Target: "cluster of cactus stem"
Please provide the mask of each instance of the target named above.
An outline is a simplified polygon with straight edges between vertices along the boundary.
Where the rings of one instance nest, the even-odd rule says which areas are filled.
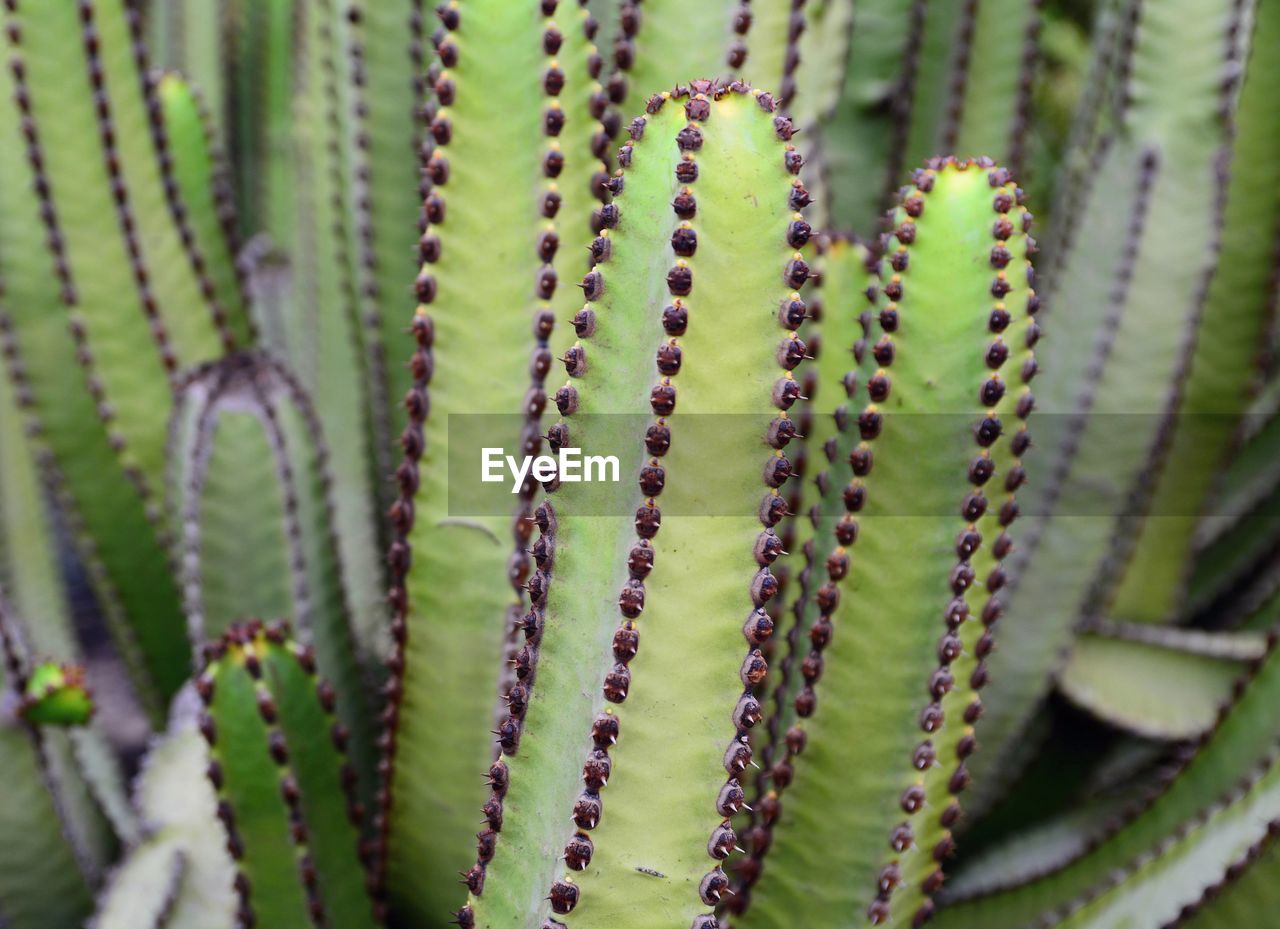
[[[0,89],[0,925],[14,929],[228,929],[257,926],[512,929],[856,927],[1213,929],[1267,923],[1280,861],[1280,650],[1280,369],[1280,0],[1096,0],[1088,14],[1062,0],[356,0],[2,0]],[[522,457],[571,451],[618,461],[619,479],[584,483],[528,473],[492,508],[464,500],[479,443]]]

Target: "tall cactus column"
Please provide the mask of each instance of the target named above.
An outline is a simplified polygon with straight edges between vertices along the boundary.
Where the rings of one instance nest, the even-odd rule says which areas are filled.
[[[1024,422],[1034,403],[1027,384],[1037,371],[1031,349],[1040,333],[1031,316],[1029,215],[1008,172],[987,162],[931,161],[903,191],[885,245],[882,297],[855,347],[857,390],[826,445],[831,467],[817,480],[824,493],[822,526],[832,535],[813,544],[810,568],[816,608],[791,707],[794,719],[785,736],[787,751],[769,772],[770,790],[761,800],[742,892],[730,904],[742,927],[789,926],[801,911],[815,925],[913,925],[930,914],[951,852],[978,721],[998,608],[992,597],[1007,582],[1002,562],[1013,546],[1008,529],[1018,514],[1015,492],[1025,479],[1020,459],[1030,440]],[[839,298],[828,292],[825,313],[831,316]]]
[[[539,534],[532,547],[538,564],[508,715],[498,727],[504,755],[491,771],[490,825],[459,921],[465,926],[647,926],[656,921],[707,927],[729,882],[721,864],[738,850],[731,820],[745,801],[741,783],[751,759],[750,731],[763,717],[754,691],[768,669],[760,649],[774,628],[765,608],[779,587],[770,566],[783,555],[774,528],[787,511],[780,489],[792,470],[784,450],[796,432],[787,412],[801,394],[794,370],[807,353],[793,331],[806,316],[798,291],[806,282],[809,228],[798,212],[807,202],[788,120],[777,115],[769,93],[695,80],[688,91],[652,97],[619,153],[618,197],[601,215],[604,228],[591,247],[597,264],[583,280],[588,303],[573,318],[579,339],[564,356],[569,379],[554,394],[561,417],[547,435],[586,454],[622,450],[623,483],[595,497],[588,485],[562,484],[535,513]]]
[[[427,145],[423,149],[422,269],[416,283],[419,310],[412,327],[419,346],[411,360],[414,385],[406,397],[410,423],[400,439],[406,455],[397,473],[400,497],[391,509],[395,535],[390,552],[394,649],[386,724],[387,775],[378,826],[387,843],[387,876],[393,912],[424,922],[457,907],[456,873],[473,861],[477,811],[485,797],[480,778],[496,751],[491,735],[498,697],[499,669],[524,610],[533,481],[513,500],[514,516],[451,516],[449,509],[449,426],[446,414],[505,414],[510,427],[487,443],[530,453],[540,447],[543,381],[553,362],[552,339],[569,342],[554,326],[576,299],[570,283],[586,270],[591,217],[605,178],[600,159],[609,144],[597,120],[608,101],[596,78],[603,63],[589,41],[595,25],[578,5],[566,0],[469,0],[440,6],[435,56],[426,77],[431,91]]]

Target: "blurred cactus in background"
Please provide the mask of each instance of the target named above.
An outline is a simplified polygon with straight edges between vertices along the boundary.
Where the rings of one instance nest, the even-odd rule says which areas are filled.
[[[435,9],[420,0],[3,0],[0,81],[0,925],[12,929],[306,928],[741,929],[944,926],[950,929],[1202,929],[1277,925],[1280,656],[1280,0],[449,0]],[[481,450],[560,462],[481,491]],[[616,465],[614,479],[574,481],[565,452]]]

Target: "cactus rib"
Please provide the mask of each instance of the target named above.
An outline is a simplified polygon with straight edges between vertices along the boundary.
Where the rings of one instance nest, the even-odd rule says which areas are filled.
[[[225,304],[210,274],[205,247],[196,237],[190,219],[190,212],[175,174],[175,155],[157,86],[162,78],[151,71],[145,39],[141,8],[137,3],[127,2],[124,9],[139,86],[140,96],[147,110],[148,127],[156,158],[166,202],[185,256],[224,350],[229,352],[252,339],[248,316],[242,301],[232,305]]]
[[[957,796],[965,789],[998,609],[992,597],[1007,581],[1002,563],[1013,546],[1007,529],[1019,514],[1015,496],[1025,477],[1020,458],[1030,444],[1024,421],[1034,404],[1028,384],[1036,370],[1032,349],[1039,336],[1030,270],[1030,216],[1008,171],[988,161],[936,160],[916,172],[892,218],[878,319],[880,334],[873,342],[873,315],[863,316],[864,336],[853,347],[861,371],[853,385],[869,399],[858,415],[841,415],[827,451],[829,468],[818,480],[824,499],[812,549],[814,569],[826,574],[813,593],[811,646],[792,703],[787,755],[771,768],[754,868],[744,874],[744,888],[756,881],[749,904],[735,898],[745,927],[783,925],[802,895],[814,920],[847,920],[860,907],[874,924],[903,925],[929,917],[960,812]],[[828,312],[853,313],[859,293],[828,294]],[[925,448],[938,471],[929,478],[918,474]],[[908,569],[899,554],[904,544],[920,554]],[[946,489],[965,473],[963,500]],[[891,668],[875,657],[890,652],[900,656]],[[778,870],[770,879],[759,881],[758,867]],[[940,639],[933,627],[940,612],[945,626]],[[929,702],[920,710],[921,677]]]
[[[52,172],[66,166],[55,165],[30,86],[32,61],[40,60],[46,35],[30,50],[31,23],[20,17],[17,1],[5,4],[9,67],[4,69],[6,127],[16,135],[20,119],[26,123],[25,145],[5,149],[14,159],[6,165],[6,176],[30,178],[32,198],[19,200],[20,182],[4,185],[16,198],[7,202],[3,258],[9,292],[15,299],[4,315],[3,338],[11,372],[32,422],[39,421],[42,443],[53,453],[66,479],[61,497],[74,503],[66,510],[77,531],[75,541],[93,577],[112,629],[144,698],[154,711],[156,695],[170,693],[179,685],[185,649],[182,633],[167,620],[178,598],[163,550],[166,544],[157,502],[141,464],[150,454],[135,459],[118,415],[134,405],[128,391],[117,397],[118,381],[101,369],[92,337],[105,333],[85,312],[86,300],[93,299],[96,311],[111,306],[111,299],[99,302],[103,280],[78,281],[72,271],[72,257],[87,247],[100,252],[105,241],[94,234],[92,246],[83,240],[82,231],[96,229],[98,218],[111,212],[98,196],[56,200]],[[130,385],[154,396],[167,393],[163,368],[155,357],[129,353]],[[110,320],[109,329],[137,345],[150,342],[140,315],[129,313]],[[66,371],[78,367],[88,389],[67,383]],[[129,285],[114,278],[106,285],[113,297],[129,290]],[[126,548],[107,543],[117,532],[132,540]],[[44,228],[43,243],[31,239],[28,229]],[[65,323],[46,309],[62,307]],[[84,201],[91,201],[92,219],[83,214]],[[126,608],[132,619],[131,627],[122,621]],[[21,233],[11,222],[23,222]]]
[[[208,776],[219,795],[218,815],[227,831],[229,849],[237,864],[236,890],[240,899],[239,919],[249,924],[296,925],[305,918],[315,925],[374,926],[373,904],[365,891],[359,844],[360,821],[355,770],[344,761],[346,729],[334,722],[335,694],[327,682],[315,679],[315,658],[310,649],[292,646],[283,625],[264,626],[254,622],[233,628],[207,649],[207,664],[195,683],[205,706],[199,728],[211,748]]]
[[[582,4],[477,2],[441,5],[434,60],[425,77],[432,97],[422,113],[429,129],[420,153],[424,195],[419,224],[415,366],[409,425],[402,434],[401,498],[393,505],[394,536],[389,552],[396,643],[386,721],[397,727],[387,739],[380,831],[392,910],[423,918],[452,900],[451,872],[464,866],[472,842],[471,803],[482,799],[471,775],[493,762],[492,723],[501,677],[495,674],[495,659],[516,649],[515,623],[523,614],[534,481],[515,496],[513,517],[451,518],[444,469],[452,454],[448,423],[443,416],[427,417],[426,381],[431,380],[431,405],[454,414],[506,414],[504,434],[496,441],[535,455],[543,443],[537,423],[547,399],[541,382],[554,359],[551,343],[555,309],[571,300],[561,282],[587,266],[581,251],[561,244],[590,229],[591,209],[605,192],[602,159],[609,142],[600,122],[608,100],[596,79],[603,63],[588,38],[595,28]],[[418,877],[423,860],[433,864],[430,882]],[[424,817],[436,825],[434,836],[422,832]],[[505,265],[500,275],[491,266],[496,255]]]
[[[1035,516],[1019,556],[1018,581],[1001,597],[1011,618],[991,670],[1005,682],[988,704],[987,739],[992,748],[978,763],[979,770],[1000,763],[1045,689],[1046,677],[1064,656],[1075,621],[1105,612],[1116,587],[1107,556],[1125,550],[1136,519],[1129,507],[1148,500],[1141,483],[1153,468],[1163,472],[1161,440],[1168,430],[1170,396],[1176,393],[1202,309],[1203,285],[1217,260],[1217,224],[1227,179],[1221,169],[1230,139],[1222,117],[1224,104],[1235,96],[1233,82],[1223,82],[1223,65],[1238,58],[1238,44],[1250,42],[1236,0],[1179,0],[1174,4],[1134,3],[1134,51],[1114,81],[1120,109],[1109,112],[1111,141],[1084,208],[1095,234],[1078,238],[1045,304],[1074,307],[1074,322],[1094,338],[1049,343],[1044,364],[1049,373],[1040,389],[1042,407],[1065,423],[1055,441],[1052,472],[1029,495]],[[1180,26],[1184,12],[1212,23],[1213,42],[1192,44]],[[1133,203],[1128,223],[1107,222],[1117,202]],[[985,790],[998,790],[1002,781],[978,771]]]

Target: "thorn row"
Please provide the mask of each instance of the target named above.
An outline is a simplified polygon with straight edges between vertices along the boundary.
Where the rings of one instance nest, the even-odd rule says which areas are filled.
[[[21,35],[18,0],[5,0],[5,8],[8,14],[6,28],[11,50],[8,64],[14,80],[14,99],[22,116],[21,127],[45,236],[46,244],[54,263],[54,273],[60,285],[60,300],[68,311],[68,330],[75,346],[77,361],[84,375],[87,389],[95,404],[95,410],[123,472],[142,501],[146,518],[166,551],[171,550],[159,502],[139,467],[130,461],[124,434],[113,427],[116,413],[106,397],[104,384],[96,372],[84,318],[79,308],[79,297],[70,265],[48,175],[26,75],[26,64],[20,53]],[[164,339],[157,336],[164,365],[171,380],[177,368],[177,362]],[[100,65],[98,65],[95,98],[101,110],[106,101]],[[159,323],[155,314],[149,314],[154,337]],[[85,25],[87,43],[95,42],[90,25]],[[85,0],[80,0],[82,19],[85,15]],[[105,132],[113,133],[108,120]],[[137,242],[134,236],[131,246],[136,250]],[[30,399],[29,391],[19,399]]]
[[[125,0],[125,13],[131,41],[131,49],[138,78],[140,91],[147,110],[148,122],[167,204],[185,253],[220,339],[224,353],[236,350],[236,338],[229,326],[227,313],[209,275],[206,259],[191,227],[188,211],[174,173],[174,161],[167,127],[157,89],[159,76],[151,71],[143,26],[143,13],[137,0]]]

